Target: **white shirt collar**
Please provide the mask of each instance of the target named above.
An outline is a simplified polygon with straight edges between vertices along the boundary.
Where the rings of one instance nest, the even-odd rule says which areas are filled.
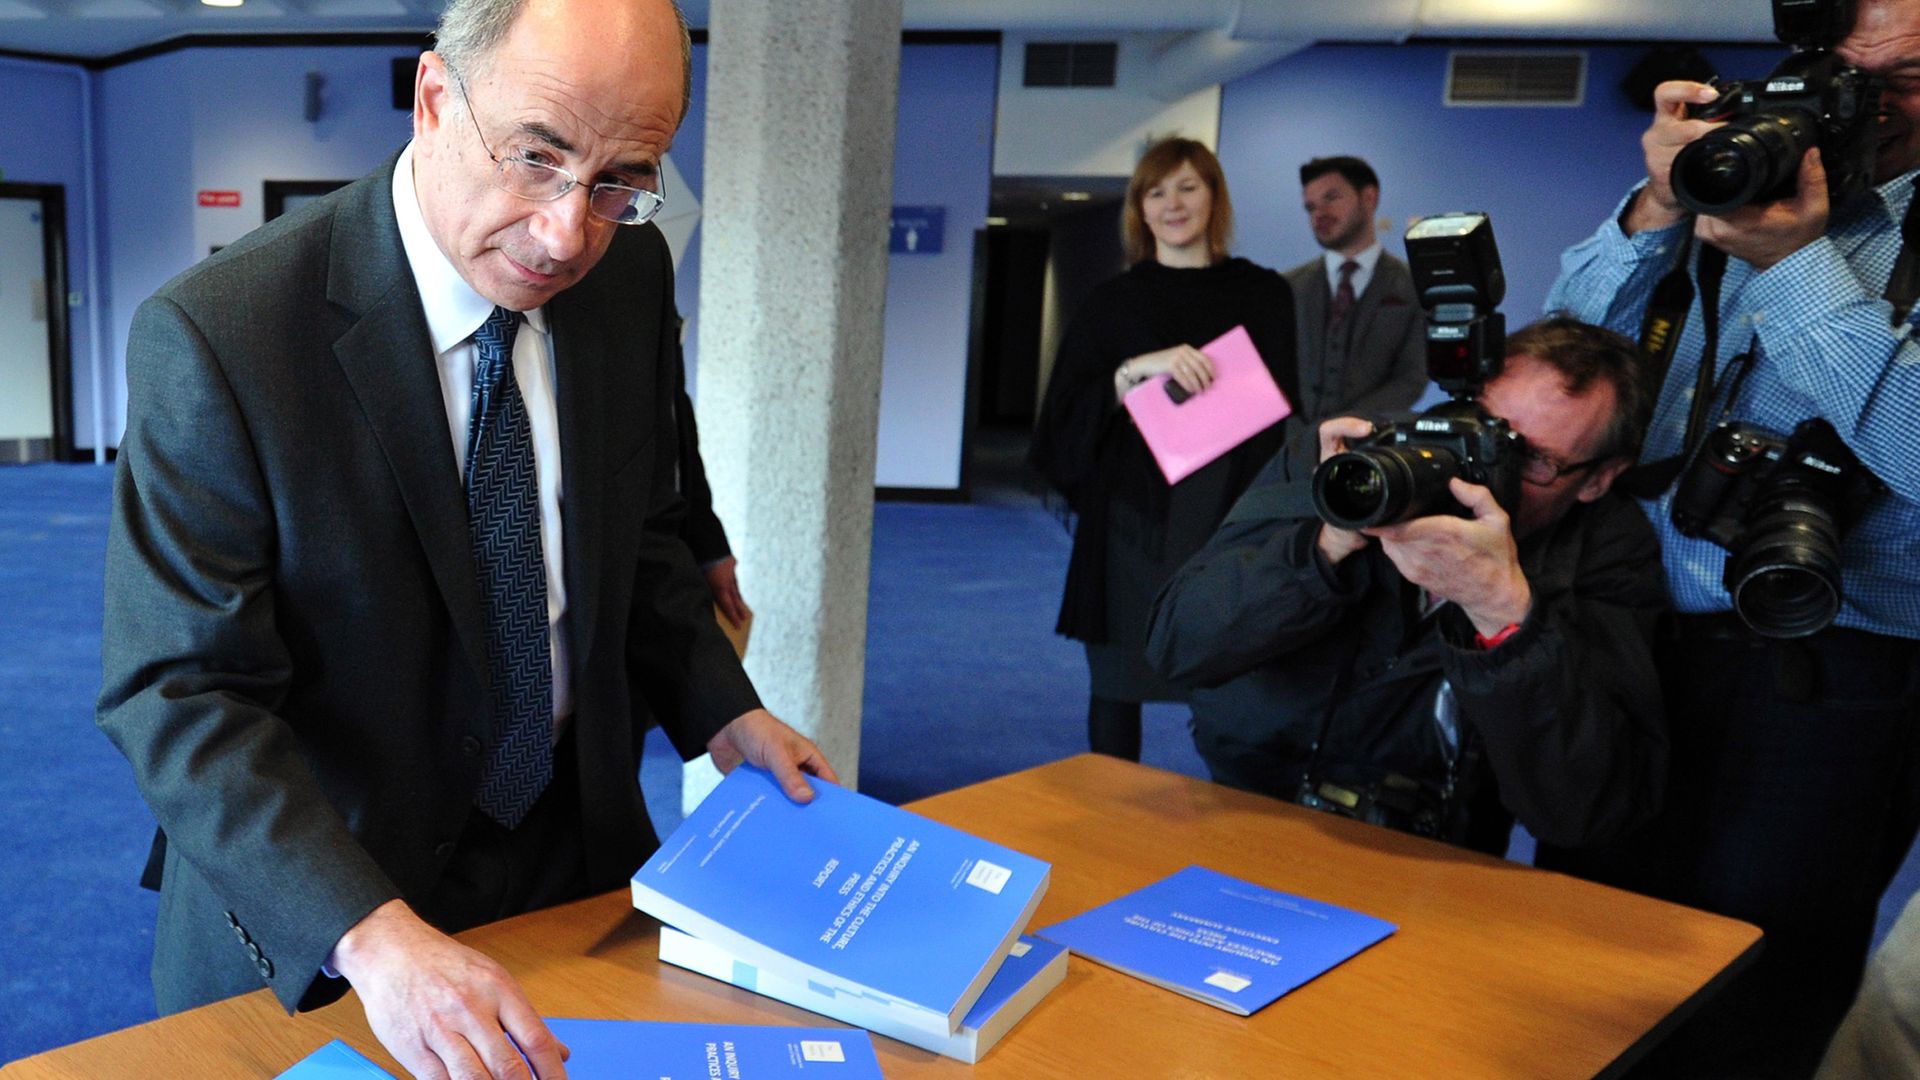
[[[1356,279],[1363,281],[1370,278],[1384,249],[1381,243],[1377,241],[1351,258],[1359,265],[1355,275]],[[1349,257],[1337,251],[1325,250],[1323,256],[1327,275],[1331,283],[1337,288],[1340,267]]]
[[[442,354],[466,341],[491,314],[495,305],[472,288],[460,275],[429,232],[420,207],[413,171],[412,142],[400,154],[394,170],[392,197],[401,240],[422,304],[435,354]],[[545,334],[543,307],[524,312],[530,327]]]

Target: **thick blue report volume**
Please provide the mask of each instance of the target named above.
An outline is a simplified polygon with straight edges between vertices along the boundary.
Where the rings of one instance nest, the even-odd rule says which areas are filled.
[[[841,995],[818,983],[790,980],[755,968],[719,948],[667,925],[660,928],[660,958],[664,961],[753,992],[969,1063],[977,1063],[1016,1023],[1065,978],[1068,957],[1063,946],[1026,936],[1019,938],[953,1035],[934,1034],[900,1021],[895,1010],[874,1007],[874,1002],[860,995]]]
[[[552,1032],[572,1053],[565,1066],[570,1080],[706,1080],[772,1080],[792,1076],[815,1080],[883,1080],[870,1035],[857,1029],[679,1023],[557,1018],[545,1021]]]
[[[1247,1016],[1395,932],[1395,925],[1365,914],[1276,891],[1192,865],[1160,881],[1035,933],[1084,957],[1228,1011]]]
[[[768,773],[743,765],[727,776],[632,878],[633,905],[761,970],[789,980],[818,982],[840,995],[860,995],[920,1030],[945,1036],[953,1033],[1029,920],[1049,884],[1049,864],[838,786],[812,779],[816,798],[805,806],[791,802]]]

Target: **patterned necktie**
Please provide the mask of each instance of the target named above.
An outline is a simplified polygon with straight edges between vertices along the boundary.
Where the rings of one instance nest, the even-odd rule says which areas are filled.
[[[476,805],[508,829],[518,825],[550,780],[552,772],[552,678],[544,559],[542,555],[536,466],[528,412],[513,374],[512,353],[520,315],[498,307],[473,336],[477,353],[466,461],[466,483],[472,547],[486,614],[491,698],[495,721],[493,750],[485,768]]]
[[[1328,314],[1328,322],[1330,326],[1341,324],[1347,317],[1355,304],[1356,298],[1353,282],[1353,277],[1358,268],[1358,263],[1350,259],[1343,262],[1339,269],[1339,281]]]

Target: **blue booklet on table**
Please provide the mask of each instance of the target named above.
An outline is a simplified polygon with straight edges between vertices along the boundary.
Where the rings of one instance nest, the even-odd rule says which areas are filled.
[[[342,1041],[336,1040],[325,1045],[278,1076],[275,1080],[394,1080],[392,1075]]]
[[[791,802],[768,773],[743,765],[728,775],[632,877],[633,906],[759,969],[789,981],[820,984],[839,996],[860,997],[905,1025],[943,1038],[954,1033],[1028,922],[1048,886],[1050,866],[1039,860],[833,784],[812,780],[816,798],[805,806]]]
[[[898,1021],[896,1016],[862,996],[840,994],[821,984],[787,979],[745,963],[720,948],[666,925],[660,929],[660,959],[688,970],[969,1063],[975,1063],[1066,976],[1067,952],[1059,945],[1023,935],[1013,944],[1007,957],[953,1034],[940,1036]]]
[[[679,1023],[612,1020],[550,1018],[545,1024],[572,1053],[565,1066],[570,1080],[707,1080],[717,1077],[739,1080],[771,1080],[792,1076],[815,1080],[883,1080],[870,1035],[857,1029]]]
[[[1276,891],[1192,865],[1163,880],[1035,933],[1084,957],[1238,1015],[1249,1015],[1393,933],[1396,926],[1365,914]]]

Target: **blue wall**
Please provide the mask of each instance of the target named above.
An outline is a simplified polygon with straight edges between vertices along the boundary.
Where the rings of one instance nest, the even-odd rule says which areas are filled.
[[[939,254],[898,254],[891,257],[886,305],[886,352],[878,435],[879,485],[896,487],[949,488],[958,487],[967,372],[975,229],[983,228],[990,196],[998,54],[995,46],[911,46],[903,50],[893,180],[894,205],[945,207],[944,242]]]
[[[346,179],[370,172],[409,137],[409,114],[390,107],[388,63],[410,50],[380,46],[188,49],[111,69],[97,76],[107,301],[111,444],[124,424],[123,359],[127,330],[136,305],[170,277],[262,221],[261,184],[264,179]],[[891,486],[952,487],[958,484],[973,231],[984,223],[990,184],[992,123],[998,49],[993,46],[913,46],[903,49],[894,201],[948,207],[944,254],[894,259],[890,274],[878,483]],[[695,49],[691,110],[671,153],[688,189],[668,197],[697,196],[704,187],[705,48]],[[5,102],[32,101],[32,116],[52,116],[72,130],[55,159],[78,166],[78,104],[60,99],[57,81],[0,68],[0,78],[36,79],[18,95],[0,92],[0,123],[7,119]],[[699,229],[680,263],[676,297],[689,321],[688,363],[697,390]],[[318,124],[301,119],[305,74],[311,70],[325,77],[324,110]],[[195,192],[204,189],[241,191],[241,208],[196,207]]]
[[[1504,309],[1515,328],[1538,316],[1564,249],[1589,235],[1644,172],[1638,140],[1651,116],[1631,108],[1617,86],[1645,50],[1643,46],[1590,47],[1585,103],[1573,108],[1448,107],[1442,103],[1449,47],[1441,45],[1317,45],[1224,86],[1219,150],[1234,200],[1238,253],[1283,270],[1317,254],[1299,199],[1298,166],[1311,157],[1350,152],[1369,160],[1382,179],[1381,214],[1394,220],[1394,235],[1381,237],[1390,252],[1404,257],[1402,231],[1409,216],[1478,209],[1491,214],[1510,288]],[[1754,78],[1770,70],[1781,50],[1739,47],[1707,50],[1708,57],[1728,77]]]

